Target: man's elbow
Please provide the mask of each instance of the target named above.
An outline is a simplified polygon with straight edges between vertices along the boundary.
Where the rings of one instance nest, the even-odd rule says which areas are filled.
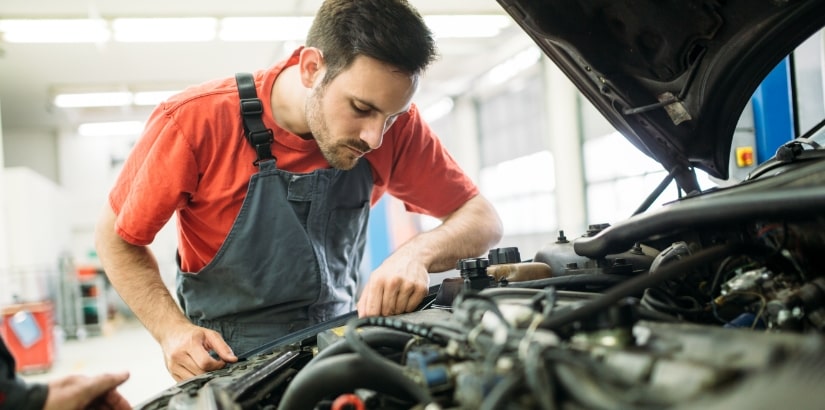
[[[488,248],[492,248],[500,242],[503,237],[503,224],[499,215],[491,205],[492,210],[488,225],[489,233],[489,243]]]
[[[115,218],[115,214],[108,204],[103,207],[100,213],[98,220],[95,226],[94,235],[94,244],[99,254],[102,247],[105,248],[107,244],[109,244],[115,234],[114,230]]]
[[[481,195],[479,195],[475,198],[478,208],[480,217],[476,220],[481,228],[480,231],[483,232],[483,238],[486,239],[484,246],[488,249],[493,247],[500,242],[503,236],[503,224],[499,215],[492,203]]]

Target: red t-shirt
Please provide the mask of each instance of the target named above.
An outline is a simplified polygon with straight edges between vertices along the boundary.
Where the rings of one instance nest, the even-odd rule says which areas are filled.
[[[178,218],[178,250],[183,271],[197,272],[212,260],[229,232],[244,200],[250,177],[259,170],[253,165],[257,155],[244,136],[235,76],[190,87],[157,107],[148,120],[143,134],[131,152],[109,196],[110,205],[117,216],[115,227],[116,233],[132,245],[148,245],[176,211]],[[372,205],[386,192],[403,201],[408,210],[437,217],[446,216],[478,193],[477,187],[455,162],[420,116],[416,107],[412,106],[408,112],[400,116],[386,133],[381,147],[362,158],[370,163],[374,181]],[[272,117],[270,98],[275,79],[284,68],[297,63],[298,50],[290,58],[271,67],[254,73],[258,95],[264,105],[263,122],[275,134],[272,149],[280,169],[295,173],[305,173],[329,167],[313,139],[305,140],[281,128]]]

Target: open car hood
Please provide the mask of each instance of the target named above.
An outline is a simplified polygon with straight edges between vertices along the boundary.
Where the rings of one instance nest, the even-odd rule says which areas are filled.
[[[662,164],[687,191],[697,187],[691,168],[702,169],[712,176],[727,179],[733,133],[742,111],[762,79],[802,41],[822,26],[825,19],[825,0],[741,0],[725,1],[703,0],[662,1],[650,0],[595,0],[573,1],[529,0],[497,0],[503,7],[610,122],[619,131],[639,149]]]

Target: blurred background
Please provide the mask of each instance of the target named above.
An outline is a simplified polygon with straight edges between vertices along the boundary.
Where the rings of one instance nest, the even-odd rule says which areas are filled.
[[[153,106],[190,84],[266,67],[285,57],[301,43],[320,0],[259,1],[181,0],[176,1],[4,0],[0,3],[0,155],[3,173],[0,183],[0,302],[3,338],[15,348],[20,372],[31,381],[44,381],[63,374],[129,369],[133,378],[121,388],[134,405],[173,384],[156,343],[142,328],[109,285],[99,265],[93,243],[94,224],[110,188]],[[525,261],[564,232],[569,238],[583,235],[591,224],[613,223],[629,217],[666,175],[659,164],[643,155],[617,133],[511,20],[494,0],[409,0],[425,17],[436,37],[441,58],[426,72],[415,102],[461,166],[470,173],[502,216],[506,233],[499,246],[518,247]],[[792,91],[796,125],[809,128],[825,113],[823,94],[823,34],[814,35],[776,70]],[[416,232],[433,227],[437,221],[405,213],[399,202],[387,196],[372,211],[366,268],[376,267],[398,244]],[[762,89],[743,113],[733,143],[731,178],[741,180],[765,156],[756,145],[766,109],[761,103],[777,98]],[[152,245],[168,286],[174,285],[176,247],[172,220]],[[705,187],[727,182],[702,179]],[[676,198],[675,187],[664,198]]]

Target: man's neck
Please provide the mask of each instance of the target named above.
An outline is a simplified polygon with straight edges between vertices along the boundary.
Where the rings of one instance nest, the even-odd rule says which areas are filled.
[[[273,89],[271,95],[271,107],[274,119],[277,124],[286,130],[299,136],[310,135],[309,129],[305,119],[305,105],[304,103],[307,91],[301,84],[299,76],[300,72],[298,66],[293,65],[284,69],[278,76],[273,85]]]

